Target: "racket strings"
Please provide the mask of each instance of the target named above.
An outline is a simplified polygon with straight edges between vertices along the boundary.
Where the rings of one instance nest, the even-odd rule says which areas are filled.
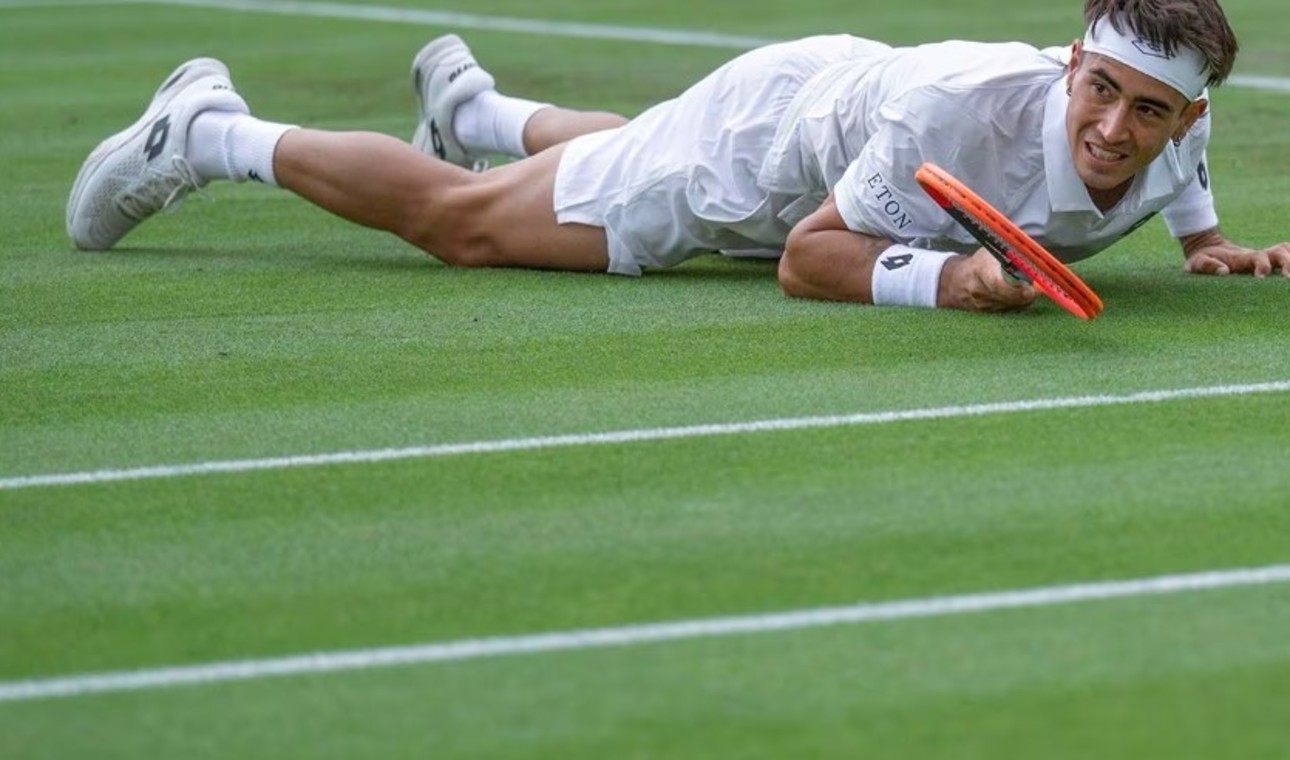
[[[996,257],[1004,271],[1014,278],[1027,280],[1038,289],[1070,311],[1085,319],[1091,318],[1097,313],[1081,303],[1075,294],[1044,271],[1023,252],[1019,251],[993,230],[981,224],[958,199],[947,198],[947,205],[942,207],[971,234],[984,247]],[[992,215],[979,208],[973,212],[993,222]]]
[[[953,215],[957,221],[974,233],[974,237],[985,247],[1001,258],[1001,263],[1008,272],[1013,275],[1022,274],[1032,282],[1039,280],[1066,296],[1071,296],[1067,289],[1036,267],[1031,265],[1024,255],[1020,253],[992,230],[976,222],[972,214],[987,217],[992,216],[983,209],[969,209],[955,200],[950,200],[951,205],[957,213]]]
[[[1096,317],[1102,310],[1102,302],[1093,291],[1061,262],[1028,237],[1023,231],[993,207],[934,164],[924,163],[917,172],[916,179],[937,204],[999,261],[1003,270],[1014,278],[1027,278],[1037,288],[1076,316],[1086,320]]]

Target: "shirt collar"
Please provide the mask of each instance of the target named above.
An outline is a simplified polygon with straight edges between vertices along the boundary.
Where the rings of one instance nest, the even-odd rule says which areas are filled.
[[[1070,99],[1066,92],[1066,76],[1061,76],[1054,81],[1046,98],[1043,131],[1043,146],[1046,181],[1051,207],[1054,212],[1090,212],[1100,215],[1075,169],[1068,142],[1065,118]]]
[[[1043,146],[1046,181],[1051,207],[1054,212],[1089,212],[1101,217],[1102,213],[1097,209],[1075,169],[1068,142],[1065,121],[1069,100],[1066,90],[1066,76],[1061,76],[1053,84],[1046,99],[1043,132]],[[1177,188],[1186,184],[1191,173],[1182,164],[1178,148],[1170,140],[1161,154],[1138,175],[1119,207],[1127,209],[1175,194]]]

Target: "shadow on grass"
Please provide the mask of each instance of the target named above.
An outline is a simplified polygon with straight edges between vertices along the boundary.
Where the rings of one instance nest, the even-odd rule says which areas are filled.
[[[1240,275],[1217,277],[1188,274],[1179,269],[1157,269],[1136,272],[1122,271],[1103,273],[1089,278],[1089,282],[1104,301],[1107,313],[1145,321],[1165,320],[1172,325],[1180,328],[1188,324],[1205,324],[1216,321],[1264,318],[1279,322],[1283,317],[1290,293],[1290,279],[1277,275],[1262,279]]]

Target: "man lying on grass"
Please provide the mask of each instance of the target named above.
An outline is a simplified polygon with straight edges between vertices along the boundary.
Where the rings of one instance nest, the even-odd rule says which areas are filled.
[[[1082,259],[1110,246],[1159,212],[1181,245],[1190,273],[1290,274],[1290,244],[1252,251],[1220,234],[1204,155],[1210,136],[1207,91],[1230,75],[1238,44],[1217,0],[1086,0],[1086,33],[1068,49],[952,41],[904,49],[850,36],[821,36],[756,49],[726,64],[677,97],[628,120],[613,114],[575,111],[499,94],[462,40],[450,35],[431,42],[415,57],[412,72],[422,116],[411,144],[378,133],[321,131],[258,120],[233,88],[226,66],[210,57],[188,61],[166,79],[139,121],[99,145],[85,162],[68,201],[67,228],[74,245],[85,250],[107,250],[146,218],[211,180],[254,180],[280,186],[352,222],[391,232],[453,266],[561,269],[635,275],[713,251],[779,257],[779,280],[789,296],[879,304],[1003,311],[1025,308],[1037,297],[1033,286],[1004,277],[997,263],[919,189],[913,174],[924,160],[943,166],[1065,262]],[[520,159],[482,172],[481,156],[507,154]],[[882,256],[897,257],[902,266],[875,266]]]

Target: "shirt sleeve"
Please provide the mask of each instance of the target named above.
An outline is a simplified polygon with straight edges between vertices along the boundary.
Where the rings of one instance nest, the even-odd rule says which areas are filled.
[[[1176,238],[1180,238],[1215,228],[1219,224],[1213,196],[1206,151],[1212,123],[1210,116],[1207,112],[1192,127],[1179,147],[1180,159],[1192,174],[1191,182],[1180,195],[1162,210],[1162,216],[1170,233]],[[1208,90],[1201,96],[1208,98]]]
[[[922,145],[926,140],[916,139],[917,124],[905,116],[918,110],[903,109],[904,113],[886,119],[862,148],[833,189],[834,199],[843,220],[852,231],[887,239],[897,243],[917,245],[917,241],[944,237],[954,225],[952,220],[922,189],[915,179],[915,173],[925,160],[934,160],[934,156],[926,156]]]
[[[1196,165],[1193,179],[1181,195],[1163,209],[1162,216],[1171,235],[1176,238],[1180,238],[1212,229],[1218,226],[1218,216],[1215,208],[1206,155],[1203,151]]]

